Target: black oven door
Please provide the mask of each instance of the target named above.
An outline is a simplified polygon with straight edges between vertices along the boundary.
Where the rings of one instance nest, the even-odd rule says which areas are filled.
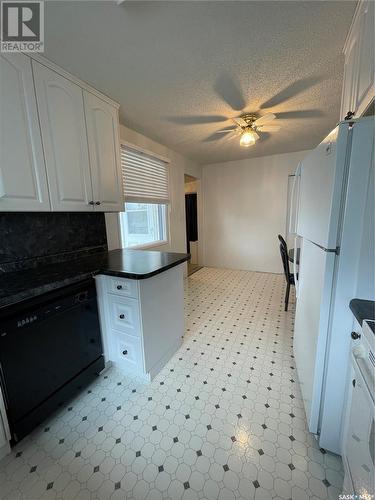
[[[19,439],[53,410],[60,405],[86,381],[88,374],[98,373],[104,366],[95,285],[93,279],[77,285],[66,287],[29,302],[24,308],[18,308],[17,312],[0,321],[0,348],[1,380],[4,391],[9,422],[15,440]]]

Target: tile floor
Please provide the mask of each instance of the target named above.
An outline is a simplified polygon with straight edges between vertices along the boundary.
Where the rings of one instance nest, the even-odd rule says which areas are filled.
[[[313,438],[306,430],[306,423],[292,355],[293,304],[289,313],[283,312],[284,279],[279,275],[205,268],[188,277],[186,285],[186,333],[182,347],[150,385],[125,376],[113,369],[103,375],[88,389],[16,447],[0,464],[0,498],[8,500],[78,500],[241,499],[338,499],[342,482],[342,467],[340,458],[319,450]]]

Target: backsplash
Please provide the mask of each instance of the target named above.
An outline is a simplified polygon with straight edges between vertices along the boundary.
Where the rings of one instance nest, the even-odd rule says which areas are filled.
[[[87,253],[107,250],[107,243],[104,213],[46,213],[42,212],[34,213],[9,212],[0,214],[0,271],[7,272],[32,268],[40,265],[60,262]]]

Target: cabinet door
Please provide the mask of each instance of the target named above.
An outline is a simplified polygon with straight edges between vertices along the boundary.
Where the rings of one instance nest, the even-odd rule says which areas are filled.
[[[375,42],[374,29],[374,1],[364,2],[363,10],[358,23],[358,30],[360,34],[358,74],[358,83],[356,108],[358,116],[362,115],[368,105],[374,96],[374,46]]]
[[[341,119],[344,119],[349,111],[356,112],[357,100],[357,88],[358,80],[357,76],[358,72],[358,58],[359,42],[358,33],[353,33],[350,43],[345,54],[344,74],[342,98],[341,113]]]
[[[123,211],[122,185],[120,161],[119,140],[119,129],[118,112],[116,108],[91,93],[84,91],[84,99],[91,169],[95,206],[95,210],[107,212],[115,211]]]
[[[0,54],[0,114],[1,120],[0,157],[0,211],[50,211],[50,205],[47,182],[35,96],[31,65],[31,60],[23,54]]]
[[[48,179],[49,183],[52,209],[56,211],[86,211],[93,210],[91,180],[86,129],[84,115],[83,97],[81,88],[43,65],[33,61],[34,76],[41,127]]]
[[[360,499],[360,492],[373,492],[374,478],[375,433],[374,404],[369,389],[362,375],[361,370],[355,361],[353,370],[354,376],[352,380],[352,396],[347,429],[346,432],[346,441],[344,451],[344,455],[346,458],[350,469],[350,473],[355,492]]]

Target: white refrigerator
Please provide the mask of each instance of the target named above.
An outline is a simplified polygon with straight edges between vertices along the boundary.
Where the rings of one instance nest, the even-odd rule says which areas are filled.
[[[317,437],[320,447],[341,455],[341,434],[347,372],[351,337],[352,315],[349,309],[349,302],[354,297],[368,181],[374,158],[374,118],[364,118],[350,122],[342,122],[300,164],[296,173],[298,195],[291,193],[297,202],[294,218],[295,248],[300,248],[299,267],[295,269],[296,291],[297,298],[294,337],[294,356],[309,428]]]

